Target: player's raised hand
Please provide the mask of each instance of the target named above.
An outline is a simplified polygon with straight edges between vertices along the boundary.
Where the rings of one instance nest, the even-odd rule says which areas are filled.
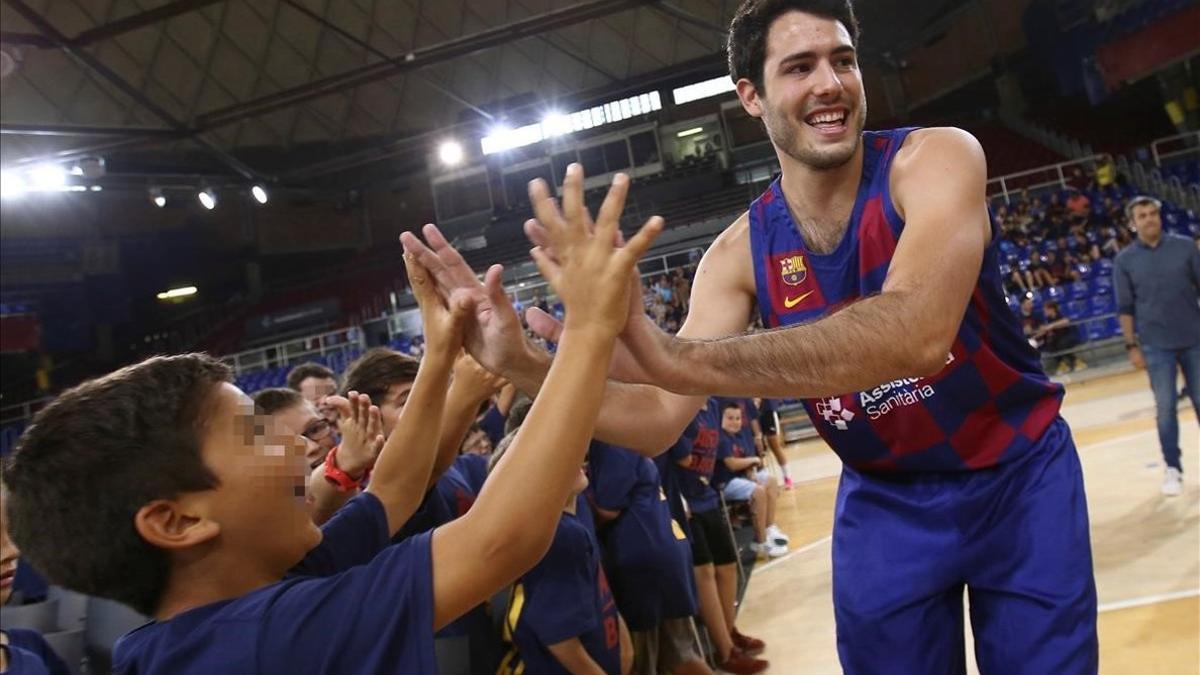
[[[407,256],[411,256],[429,272],[435,282],[437,293],[445,299],[456,293],[463,294],[472,302],[473,318],[466,327],[465,346],[470,354],[489,371],[505,374],[507,368],[519,362],[531,346],[525,335],[519,319],[502,286],[503,266],[495,264],[488,269],[482,282],[476,276],[466,262],[433,224],[428,224],[423,227],[424,242],[414,234],[407,232],[400,237]]]
[[[618,246],[619,222],[629,188],[629,177],[617,173],[593,224],[583,201],[583,170],[577,163],[568,167],[562,190],[562,210],[558,208],[545,182],[537,179],[530,184],[530,196],[537,219],[544,229],[545,243],[555,251],[553,257],[541,245],[530,251],[543,276],[554,289],[566,308],[565,327],[568,331],[573,327],[595,329],[608,336],[615,336],[623,329],[629,312],[631,284],[630,279],[637,262],[662,230],[663,219],[653,216],[623,248]]]

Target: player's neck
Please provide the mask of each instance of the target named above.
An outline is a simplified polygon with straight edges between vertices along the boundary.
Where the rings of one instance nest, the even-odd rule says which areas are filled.
[[[251,561],[241,558],[235,560],[218,552],[186,560],[175,557],[166,588],[158,607],[154,613],[154,619],[158,621],[168,620],[183,612],[210,604],[239,597],[281,580],[282,575],[255,568]]]
[[[827,169],[817,169],[802,163],[783,153],[779,153],[782,174],[781,183],[789,205],[802,216],[808,216],[827,213],[848,201],[852,204],[856,196],[862,175],[864,145],[861,141],[851,159],[840,166]]]

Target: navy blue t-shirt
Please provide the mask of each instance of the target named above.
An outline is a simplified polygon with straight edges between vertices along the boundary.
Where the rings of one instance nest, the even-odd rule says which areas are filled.
[[[464,478],[470,490],[477,496],[481,490],[488,474],[489,456],[472,453],[459,455],[456,459],[454,465]]]
[[[293,577],[230,600],[213,603],[181,613],[168,621],[149,623],[123,636],[114,647],[114,671],[127,675],[142,673],[170,673],[177,675],[220,673],[376,673],[383,672],[436,673],[433,642],[432,533],[423,533],[386,548],[368,563],[325,577]],[[375,537],[377,533],[363,531],[362,536]]]
[[[420,507],[393,538],[393,542],[398,542],[420,533],[429,531],[464,515],[474,503],[477,494],[460,469],[457,461],[446,470],[426,496]],[[495,664],[490,662],[499,658],[499,639],[490,628],[491,621],[484,605],[479,605],[443,628],[435,636],[439,638],[469,636],[471,652],[481,657],[472,661],[472,668],[475,669],[475,661],[489,661],[482,666],[482,670],[493,670]]]
[[[494,449],[505,435],[505,428],[508,416],[501,413],[495,404],[493,404],[478,423],[480,428],[484,431],[490,440]]]
[[[618,517],[600,528],[604,565],[620,610],[631,630],[642,631],[653,629],[665,619],[693,616],[697,610],[690,545],[682,528],[673,518],[653,461],[627,449],[593,441],[589,450],[589,481],[593,497],[598,508],[619,512]]]
[[[697,426],[696,435],[692,442],[689,465],[679,472],[681,491],[689,506],[692,513],[704,513],[719,507],[718,495],[711,485],[719,440],[719,413],[715,399],[710,399],[708,405],[698,413],[695,419]]]
[[[457,463],[451,465],[439,479],[428,493],[418,509],[393,538],[394,543],[410,536],[433,529],[449,522],[465,514],[474,502],[476,495],[467,479],[459,469]]]
[[[8,637],[10,662],[6,673],[10,675],[70,675],[71,670],[37,631],[25,629],[7,629],[3,631]]]
[[[682,527],[687,537],[691,537],[690,526],[680,487],[680,473],[683,469],[677,462],[690,458],[693,442],[700,428],[694,418],[688,425],[678,440],[665,452],[655,457],[654,461],[659,472],[661,484],[666,495],[671,515]]]
[[[548,650],[548,646],[578,637],[590,656],[608,675],[620,675],[619,619],[616,605],[600,562],[600,547],[590,529],[575,515],[563,513],[550,548],[540,562],[516,582],[507,620],[517,652],[516,659],[505,658],[505,672],[517,672],[521,663],[526,674],[568,674]]]
[[[747,452],[744,442],[740,436],[731,434],[721,429],[713,478],[713,485],[721,489],[734,477],[741,476],[743,472],[736,472],[729,469],[726,465],[724,460],[728,458],[742,458],[754,456]]]
[[[322,539],[319,545],[308,552],[303,560],[290,570],[288,576],[329,576],[369,562],[389,545],[389,534],[386,513],[381,502],[371,493],[363,492],[348,501],[321,527]]]

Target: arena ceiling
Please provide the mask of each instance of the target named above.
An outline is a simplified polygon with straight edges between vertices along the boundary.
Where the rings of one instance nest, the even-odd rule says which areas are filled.
[[[564,100],[591,100],[684,75],[710,76],[721,71],[724,34],[737,0],[98,0],[3,0],[0,13],[3,78],[0,82],[0,159],[5,165],[119,153],[169,153],[196,158],[195,170],[303,179],[348,166],[383,147],[422,156],[434,136],[458,129],[481,129],[516,109]],[[858,4],[868,58],[917,39],[965,0],[861,0]],[[298,163],[288,150],[317,147]]]

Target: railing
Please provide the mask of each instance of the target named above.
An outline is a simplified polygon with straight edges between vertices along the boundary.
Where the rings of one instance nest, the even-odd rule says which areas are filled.
[[[1056,163],[1014,173],[992,179],[987,182],[988,200],[998,197],[1003,197],[1006,203],[1010,203],[1012,193],[1022,190],[1037,190],[1042,188],[1057,186],[1064,189],[1068,186],[1065,168],[1082,166],[1093,169],[1101,155],[1092,155],[1085,158]]]
[[[298,361],[337,352],[347,352],[365,349],[365,342],[362,330],[358,326],[351,327],[314,335],[305,336],[221,357],[239,376],[245,372],[292,364]]]
[[[1155,167],[1162,167],[1162,160],[1189,154],[1200,154],[1200,131],[1192,131],[1161,138],[1151,142],[1150,148]],[[1161,148],[1165,146],[1174,146],[1181,145],[1184,146],[1164,152]]]
[[[0,408],[0,426],[13,422],[24,420],[29,418],[53,399],[53,395],[6,406]]]

